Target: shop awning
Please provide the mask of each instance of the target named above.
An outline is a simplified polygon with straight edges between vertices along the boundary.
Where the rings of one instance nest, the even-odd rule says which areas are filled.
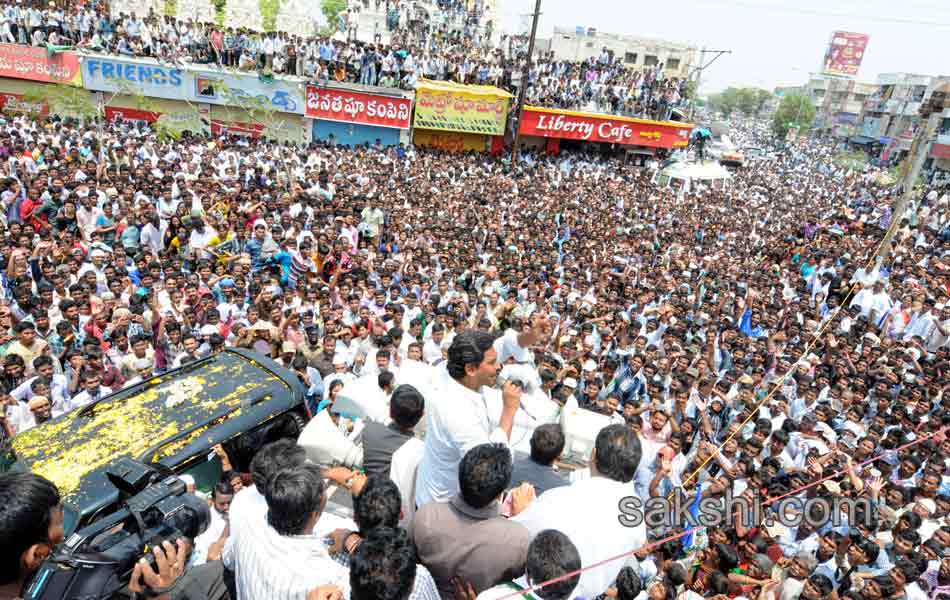
[[[852,143],[860,145],[866,145],[877,142],[877,140],[873,138],[861,135],[857,136],[853,136],[848,140]]]

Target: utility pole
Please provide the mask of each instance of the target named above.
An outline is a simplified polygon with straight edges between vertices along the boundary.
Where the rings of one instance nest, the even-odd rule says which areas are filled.
[[[526,60],[522,73],[519,88],[518,99],[515,112],[516,116],[514,137],[512,151],[512,167],[516,166],[518,161],[518,154],[520,143],[520,124],[522,117],[526,91],[529,81],[529,76],[536,36],[537,26],[540,14],[541,0],[536,0],[535,9],[533,15],[532,24]]]
[[[695,75],[696,87],[693,95],[698,97],[703,71],[719,58],[725,54],[731,54],[731,50],[707,50],[704,46],[701,50],[699,64],[689,76]],[[690,119],[693,119],[695,112],[695,98],[691,98],[690,109]],[[707,64],[705,61],[705,54],[716,54]]]
[[[886,260],[892,249],[892,238],[913,194],[914,185],[919,175],[931,146],[930,142],[934,139],[937,129],[942,121],[944,108],[948,106],[948,92],[950,92],[950,85],[944,84],[933,91],[930,100],[921,106],[920,113],[926,120],[920,125],[915,135],[909,152],[902,169],[902,192],[895,205],[892,216],[893,226],[889,227],[881,246],[879,253]]]

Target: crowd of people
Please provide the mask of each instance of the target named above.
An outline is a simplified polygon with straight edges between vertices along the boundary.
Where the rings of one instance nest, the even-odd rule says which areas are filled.
[[[76,47],[87,51],[154,59],[164,63],[217,65],[222,68],[297,76],[319,81],[349,82],[377,86],[413,89],[420,78],[499,86],[513,91],[520,81],[525,65],[524,53],[510,52],[503,39],[498,48],[489,43],[492,34],[476,39],[473,24],[462,29],[432,26],[433,18],[414,19],[415,4],[392,3],[399,16],[389,44],[382,44],[378,35],[372,40],[359,40],[353,32],[361,2],[339,15],[338,30],[347,36],[301,36],[279,31],[264,33],[229,25],[225,26],[151,13],[144,15],[120,13],[113,19],[106,5],[77,4],[64,7],[35,0],[31,3],[8,4],[1,12],[0,41],[41,46]],[[550,53],[538,57],[528,70],[528,102],[542,106],[663,119],[689,98],[685,79],[665,76],[663,64],[640,68],[627,66],[605,48],[599,57],[583,61],[558,60]],[[465,4],[448,2],[428,8],[452,15],[467,14]],[[473,23],[480,23],[481,7],[471,8]],[[422,29],[411,26],[416,22],[428,24]]]
[[[298,147],[232,138],[165,140],[122,123],[98,127],[16,115],[0,125],[4,173],[0,235],[0,350],[4,437],[10,437],[126,386],[232,346],[271,356],[302,379],[311,413],[333,415],[340,390],[364,381],[381,389],[389,420],[363,424],[363,471],[309,463],[301,446],[283,441],[260,451],[248,474],[226,473],[211,495],[219,525],[197,542],[192,569],[176,558],[178,585],[218,599],[233,593],[219,583],[233,573],[237,598],[498,599],[550,580],[557,582],[525,594],[547,600],[577,598],[919,599],[950,584],[950,443],[942,431],[950,422],[950,194],[941,189],[916,190],[903,214],[891,212],[899,193],[876,183],[874,173],[845,172],[832,164],[833,142],[808,138],[745,166],[727,185],[676,190],[654,184],[652,172],[603,154],[535,156],[516,165],[482,154],[449,155],[402,145],[389,148]],[[621,505],[680,494],[685,505],[722,506],[727,498],[825,500],[834,510],[789,527],[760,513],[753,522],[736,514],[694,532],[674,516],[662,523],[625,521]],[[24,502],[0,502],[1,585],[18,587],[28,580],[39,548],[57,541],[44,528],[41,541],[12,531]],[[561,411],[588,411],[604,419],[586,466],[563,460],[574,451],[556,417],[531,426],[530,455],[513,451],[513,429],[541,418],[547,405]],[[0,476],[0,498],[46,497],[49,531],[56,527],[58,497],[28,476]],[[346,487],[354,495],[353,523],[326,510],[326,478]],[[772,142],[763,125],[735,123],[734,138],[763,148]],[[432,389],[401,383],[401,376],[422,366],[434,373]],[[141,566],[146,583],[163,575]]]

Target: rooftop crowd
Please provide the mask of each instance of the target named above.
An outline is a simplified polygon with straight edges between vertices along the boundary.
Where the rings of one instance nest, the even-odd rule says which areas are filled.
[[[476,41],[472,24],[453,30],[448,25],[416,27],[432,20],[414,18],[414,7],[404,2],[391,4],[399,16],[390,44],[357,39],[354,30],[360,2],[340,14],[336,26],[340,35],[329,37],[292,35],[286,32],[260,33],[245,29],[165,16],[124,14],[112,19],[105,6],[70,4],[65,8],[37,1],[5,5],[0,18],[0,41],[41,46],[52,44],[123,56],[152,58],[164,63],[217,65],[223,68],[298,76],[319,81],[331,81],[410,89],[422,78],[498,86],[511,90],[521,80],[525,59],[522,53],[508,54],[505,42],[496,48],[490,44],[491,33]],[[539,57],[529,70],[528,102],[544,106],[663,119],[670,118],[670,111],[688,98],[685,80],[664,75],[663,64],[640,69],[624,65],[607,48],[597,57],[582,61],[557,60],[551,53]],[[446,3],[429,9],[453,15],[465,10],[461,3]],[[471,17],[477,24],[481,10],[475,7]]]
[[[653,184],[653,171],[600,155],[532,156],[516,165],[480,154],[450,155],[409,147],[351,149],[317,144],[304,148],[230,138],[166,140],[124,123],[94,127],[17,115],[0,123],[4,179],[0,196],[0,345],[4,437],[14,435],[139,381],[232,346],[271,356],[301,378],[311,412],[347,425],[334,404],[346,385],[369,384],[391,418],[359,424],[362,465],[314,465],[292,440],[263,447],[246,473],[226,472],[211,494],[213,525],[188,549],[168,547],[157,567],[137,566],[136,579],[175,585],[171,597],[232,597],[222,582],[233,576],[237,598],[498,599],[587,566],[585,571],[526,595],[548,600],[582,598],[919,599],[950,584],[950,443],[941,430],[950,422],[950,195],[944,189],[920,189],[900,217],[891,212],[898,192],[875,184],[874,173],[843,172],[834,166],[829,142],[807,139],[738,171],[728,185],[678,191]],[[656,545],[647,544],[683,533],[683,522],[624,524],[617,510],[622,498],[664,498],[673,493],[718,505],[726,497],[866,500],[848,514],[812,515],[799,526],[735,518]],[[37,550],[57,543],[57,490],[34,475],[0,475],[0,585],[15,591],[28,580]],[[531,425],[530,454],[513,453],[515,424],[531,423],[549,405],[557,412],[585,409],[605,418],[588,465],[578,469],[562,462],[570,450],[558,422]],[[327,478],[354,494],[353,521],[326,510]],[[735,138],[761,147],[771,143],[762,125],[735,123]],[[432,372],[432,390],[401,383],[401,375],[426,365]],[[42,530],[37,539],[14,532],[23,519]],[[894,231],[892,253],[876,255],[887,229]],[[624,560],[598,562],[640,548]]]

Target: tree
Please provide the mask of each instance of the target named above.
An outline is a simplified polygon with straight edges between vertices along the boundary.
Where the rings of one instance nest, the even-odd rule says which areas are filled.
[[[757,111],[757,94],[755,89],[751,88],[742,88],[737,91],[738,108],[744,115],[749,116],[755,114]]]
[[[772,129],[777,136],[784,138],[787,134],[789,129],[794,126],[803,127],[811,126],[816,114],[816,110],[808,96],[802,94],[794,93],[783,97],[773,118]]]
[[[730,87],[718,94],[714,94],[709,97],[709,103],[715,109],[727,114],[738,111],[748,116],[758,115],[771,95],[768,91],[755,88],[742,88]]]
[[[326,19],[328,25],[327,27],[331,32],[336,30],[336,19],[338,14],[346,10],[347,6],[347,0],[321,0],[321,9]]]
[[[762,89],[757,89],[756,92],[756,109],[755,111],[757,115],[763,110],[766,104],[773,96],[772,92]]]

